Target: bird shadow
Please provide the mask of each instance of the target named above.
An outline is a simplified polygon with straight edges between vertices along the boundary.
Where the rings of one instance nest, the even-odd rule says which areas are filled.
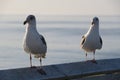
[[[47,75],[47,73],[41,68],[39,68],[35,66],[32,66],[29,68],[33,69],[37,69],[37,72],[41,74],[42,75]]]
[[[42,69],[37,69],[38,72],[42,75],[47,75],[47,73]]]
[[[95,64],[97,64],[99,63],[95,60],[88,60],[84,62],[91,62]]]

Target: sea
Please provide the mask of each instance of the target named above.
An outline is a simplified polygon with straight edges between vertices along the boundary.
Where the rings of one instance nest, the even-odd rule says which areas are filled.
[[[37,28],[38,32],[44,36],[46,40],[48,49],[46,54],[46,58],[44,59],[43,60],[43,66],[48,65],[60,64],[65,63],[78,62],[85,61],[86,59],[84,50],[80,49],[80,42],[82,37],[88,30],[91,24],[91,21],[94,16],[89,15],[85,16],[79,15],[34,15],[36,16],[37,24]],[[25,33],[25,29],[26,27],[23,23],[28,15],[0,15],[0,70],[7,69],[12,69],[17,68],[28,67],[30,66],[29,55],[28,53],[24,52],[22,44],[23,44],[23,38]],[[120,16],[118,15],[107,16],[103,15],[98,15],[97,18],[98,16],[100,22],[99,29],[103,41],[103,45],[101,50],[96,50],[96,60],[105,59],[109,59],[120,58]],[[39,59],[33,57],[33,65],[37,66],[41,65],[39,63]],[[93,54],[92,53],[88,53],[88,60],[93,58]]]

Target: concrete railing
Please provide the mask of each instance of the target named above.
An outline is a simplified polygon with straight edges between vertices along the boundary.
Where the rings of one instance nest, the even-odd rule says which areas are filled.
[[[109,59],[101,60],[97,60],[97,64],[90,62],[91,61],[85,62],[77,62],[69,63],[61,64],[53,65],[43,66],[43,68],[46,73],[46,75],[42,75],[38,72],[36,68],[28,68],[30,67],[24,68],[12,69],[4,70],[0,70],[0,80],[69,80],[73,79],[77,80],[78,78],[78,80],[85,77],[91,76],[104,74],[108,74],[120,72],[120,58],[116,59]]]

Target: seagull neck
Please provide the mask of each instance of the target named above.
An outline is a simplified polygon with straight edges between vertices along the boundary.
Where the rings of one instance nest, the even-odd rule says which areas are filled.
[[[91,25],[90,29],[89,29],[88,33],[94,32],[95,34],[99,34],[99,25]]]
[[[29,24],[27,27],[26,31],[27,29],[27,31],[32,30],[38,30],[36,28],[36,24]]]
[[[99,30],[99,24],[94,24],[94,25],[90,27],[93,29]]]

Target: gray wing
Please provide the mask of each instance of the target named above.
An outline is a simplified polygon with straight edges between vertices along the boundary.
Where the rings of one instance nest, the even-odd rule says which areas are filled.
[[[85,41],[85,36],[82,36],[81,45],[83,45]]]
[[[100,37],[99,36],[101,45],[103,44],[102,38]]]
[[[43,43],[43,44],[47,46],[46,42],[43,36],[41,34],[40,37],[41,35],[41,39]]]

